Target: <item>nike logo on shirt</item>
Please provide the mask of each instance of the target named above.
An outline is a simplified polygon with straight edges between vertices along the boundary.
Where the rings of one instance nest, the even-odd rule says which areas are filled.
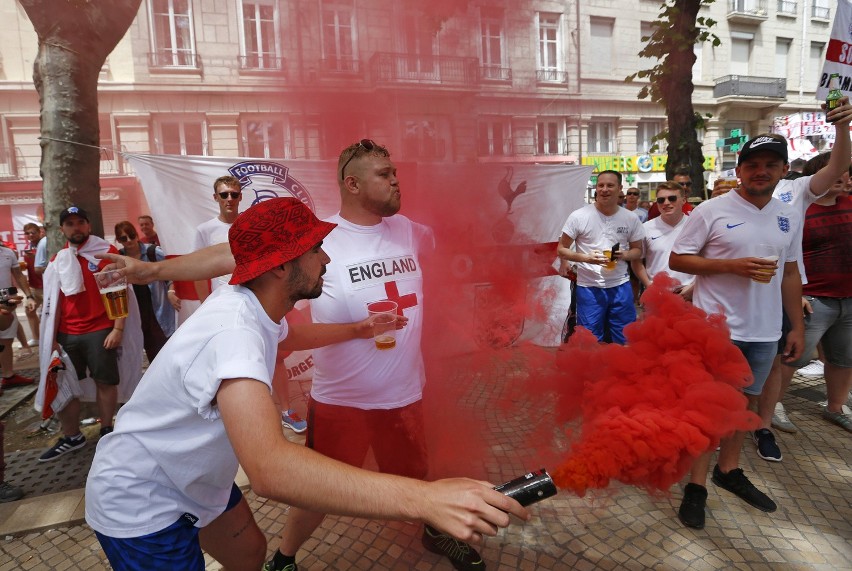
[[[651,239],[652,241],[657,239],[661,237],[662,236],[653,236],[655,237],[651,237]]]
[[[732,229],[739,226],[744,224],[744,222],[736,224],[728,224],[725,226],[729,229]]]

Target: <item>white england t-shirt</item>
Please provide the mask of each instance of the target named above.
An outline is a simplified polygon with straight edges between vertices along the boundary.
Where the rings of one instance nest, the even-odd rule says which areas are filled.
[[[344,323],[364,320],[368,315],[367,306],[369,302],[390,299],[399,303],[399,311],[409,319],[407,325],[396,333],[396,348],[378,351],[372,339],[355,339],[314,350],[314,374],[311,396],[319,402],[363,409],[391,409],[406,406],[421,399],[425,375],[421,349],[423,294],[420,254],[431,245],[432,239],[429,230],[401,215],[390,216],[375,226],[359,226],[336,215],[326,220],[339,225],[324,239],[323,248],[331,259],[325,275],[322,295],[311,301],[311,315],[315,323]]]
[[[683,286],[688,285],[694,281],[695,275],[674,271],[669,268],[669,258],[673,247],[681,233],[688,217],[684,215],[676,225],[672,226],[663,221],[661,216],[644,223],[645,235],[643,242],[643,255],[645,259],[645,266],[648,276],[652,280],[657,273],[665,272]]]
[[[217,291],[175,332],[146,372],[128,403],[119,410],[114,432],[100,439],[86,485],[86,520],[93,529],[112,538],[137,537],[164,529],[187,513],[197,518],[196,527],[205,527],[225,510],[239,465],[216,405],[212,403],[223,380],[234,378],[256,379],[270,387],[278,344],[287,334],[286,319],[279,324],[272,321],[251,291],[241,286],[227,286]]]
[[[636,214],[621,207],[611,216],[605,216],[591,203],[571,213],[561,231],[574,240],[575,247],[578,252],[589,253],[593,250],[610,250],[615,243],[619,243],[622,250],[626,251],[629,247],[629,242],[641,240],[645,235],[641,221]],[[583,263],[577,263],[577,285],[588,287],[610,288],[618,286],[629,280],[628,263],[619,259],[614,270],[607,270],[605,266]]]
[[[672,250],[678,254],[696,254],[709,259],[730,259],[757,256],[757,244],[770,244],[780,251],[777,273],[768,284],[731,274],[696,275],[693,296],[693,304],[709,313],[721,313],[725,315],[734,340],[756,342],[770,342],[780,340],[782,315],[781,283],[783,274],[783,261],[792,262],[801,256],[801,243],[796,241],[792,223],[793,209],[779,200],[771,200],[761,210],[745,200],[735,190],[703,203],[694,209]]]
[[[819,195],[814,195],[810,190],[812,175],[791,179],[781,179],[773,192],[773,197],[791,206],[793,211],[792,221],[797,241],[801,245],[803,238],[803,231],[806,212],[811,204],[827,193],[827,189]],[[797,263],[803,284],[807,283],[806,272],[802,256],[798,256]]]
[[[13,287],[12,268],[20,266],[17,256],[13,250],[4,246],[0,246],[0,288],[8,288]],[[4,330],[0,332],[0,339],[13,339],[17,333],[18,323],[17,317],[13,314],[14,318],[8,327]],[[19,291],[18,294],[23,296],[23,291]],[[8,347],[7,350],[12,350]]]
[[[228,233],[232,224],[224,223],[217,217],[201,224],[197,227],[194,242],[194,250],[198,250],[213,245],[228,242]],[[211,291],[228,284],[231,278],[231,273],[211,279]]]

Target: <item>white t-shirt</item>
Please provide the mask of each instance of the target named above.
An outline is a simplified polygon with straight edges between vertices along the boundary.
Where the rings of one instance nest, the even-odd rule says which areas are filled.
[[[432,240],[430,230],[401,215],[388,216],[375,226],[358,226],[336,215],[327,220],[338,225],[324,240],[323,248],[331,259],[325,275],[322,295],[311,301],[311,315],[315,323],[344,323],[362,320],[368,316],[367,303],[387,299],[396,300],[402,312],[409,320],[404,328],[396,331],[396,348],[378,351],[372,339],[357,339],[331,345],[314,350],[315,373],[313,379],[311,395],[317,402],[363,409],[391,409],[406,406],[421,399],[425,375],[421,349],[423,294],[420,254],[430,247]]]
[[[783,274],[783,262],[792,262],[801,256],[801,243],[796,241],[792,221],[793,209],[779,200],[771,200],[761,210],[745,200],[735,191],[702,203],[692,211],[672,251],[678,254],[696,254],[709,259],[730,259],[757,256],[757,244],[770,244],[780,251],[777,273],[768,284],[731,274],[696,275],[693,296],[693,304],[709,313],[721,313],[725,315],[734,340],[756,342],[770,342],[780,340],[782,315],[781,281]]]
[[[228,233],[232,224],[223,222],[217,217],[200,224],[197,228],[193,246],[196,251],[212,245],[228,242]],[[211,279],[211,291],[228,284],[231,278],[231,274],[226,275]]]
[[[114,432],[100,439],[86,485],[86,520],[93,529],[108,536],[119,538],[140,536],[164,529],[187,513],[197,518],[196,527],[206,526],[225,510],[238,467],[238,462],[216,405],[212,403],[223,380],[234,378],[256,379],[270,387],[278,344],[287,334],[286,319],[279,324],[272,321],[251,291],[241,286],[227,286],[217,291],[175,332],[146,372],[128,403],[119,410]]]
[[[589,204],[571,213],[565,223],[562,232],[574,240],[576,252],[589,253],[593,250],[610,250],[615,243],[619,243],[622,251],[629,249],[629,242],[641,240],[644,236],[644,230],[641,222],[636,214],[623,208],[618,208],[612,216],[606,216],[599,211],[594,204]],[[595,264],[577,263],[577,285],[588,287],[613,288],[629,281],[628,263],[619,259],[614,270],[608,270],[603,266]]]
[[[11,271],[13,267],[19,267],[19,263],[18,258],[14,251],[4,246],[0,246],[0,288],[8,288],[14,285]],[[23,291],[19,293],[23,296]]]
[[[661,216],[644,223],[645,235],[643,242],[643,256],[645,260],[645,267],[649,278],[653,280],[654,276],[660,272],[665,272],[683,286],[688,285],[694,281],[695,275],[674,271],[669,268],[669,259],[672,248],[683,230],[687,218],[685,214],[676,225],[672,226],[663,221]]]
[[[641,222],[644,223],[648,220],[648,212],[645,208],[638,207],[634,210],[630,210],[625,207],[621,207],[631,212],[638,216]]]
[[[773,197],[791,206],[793,210],[792,222],[798,243],[801,244],[803,239],[803,231],[806,212],[811,204],[827,193],[828,189],[819,195],[814,195],[810,190],[812,175],[791,179],[781,179],[773,192]],[[802,256],[798,256],[797,263],[803,284],[807,283],[806,272]]]

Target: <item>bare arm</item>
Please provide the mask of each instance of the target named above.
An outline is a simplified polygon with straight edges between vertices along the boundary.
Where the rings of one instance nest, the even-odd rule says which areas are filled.
[[[642,253],[642,240],[638,240],[629,242],[629,248],[627,252],[620,251],[615,254],[615,257],[628,262],[641,259]]]
[[[651,280],[647,273],[645,265],[640,257],[639,259],[631,260],[630,265],[632,270],[643,286],[648,287],[651,285]]]
[[[14,281],[18,284],[18,288],[22,290],[26,297],[25,305],[28,311],[34,311],[36,307],[36,303],[33,297],[31,287],[29,284],[28,280],[21,270],[19,266],[11,267],[11,271]]]
[[[783,352],[785,362],[791,362],[797,360],[801,355],[804,345],[804,322],[802,310],[802,285],[797,262],[785,262],[781,285],[782,303],[785,311],[791,323],[791,329],[786,338],[786,345]]]
[[[146,284],[156,281],[189,281],[204,280],[232,273],[235,267],[234,260],[228,243],[214,245],[182,256],[157,262],[147,262],[129,257],[108,253],[96,255],[96,257],[113,261],[106,269],[122,269],[129,282],[137,284]]]
[[[288,442],[281,431],[279,417],[267,387],[262,383],[249,379],[231,379],[223,382],[217,394],[218,405],[229,438],[255,492],[262,496],[314,511],[359,517],[402,520],[419,520],[424,521],[464,541],[478,541],[482,535],[496,535],[497,527],[507,527],[511,513],[525,520],[529,518],[528,512],[513,500],[491,489],[489,484],[466,479],[452,479],[427,482],[357,469],[321,455],[308,448]]]
[[[850,152],[852,152],[852,145],[850,138],[849,124],[852,119],[852,107],[849,103],[848,97],[843,97],[841,106],[832,111],[826,118],[831,117],[834,122],[836,134],[835,144],[832,149],[828,164],[822,169],[815,173],[810,182],[810,192],[817,196],[823,195],[848,168],[850,163]]]
[[[373,337],[373,328],[372,323],[375,318],[368,318],[359,322],[340,324],[316,323],[303,323],[290,325],[286,339],[279,344],[280,348],[293,351],[312,349],[355,339],[369,339]],[[397,316],[397,330],[402,328],[408,323],[408,318],[404,316]]]
[[[677,254],[672,251],[669,261],[669,266],[672,270],[695,275],[733,274],[752,279],[761,278],[765,280],[775,274],[761,274],[760,270],[775,269],[776,261],[753,257],[729,259],[710,259],[694,254]]]
[[[597,256],[577,251],[572,248],[575,241],[563,232],[557,248],[557,254],[559,258],[566,261],[604,265],[610,261],[602,255]]]

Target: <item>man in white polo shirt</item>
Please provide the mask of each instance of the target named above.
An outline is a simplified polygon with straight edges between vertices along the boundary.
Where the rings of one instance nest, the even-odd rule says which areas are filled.
[[[641,257],[641,243],[644,233],[640,219],[633,213],[618,206],[618,200],[622,187],[622,178],[620,173],[606,169],[597,176],[595,203],[571,212],[564,226],[557,251],[559,257],[563,260],[577,264],[577,324],[591,331],[599,340],[621,344],[626,342],[623,332],[624,327],[636,320],[633,292],[629,282],[628,263]]]
[[[786,144],[768,136],[759,136],[746,143],[738,158],[737,175],[742,183],[738,188],[720,197],[704,202],[692,212],[672,252],[669,264],[672,269],[696,275],[693,297],[693,304],[709,313],[721,313],[726,317],[733,343],[741,350],[749,365],[752,375],[751,384],[744,389],[750,408],[755,409],[765,381],[773,362],[781,335],[782,305],[790,316],[791,329],[787,336],[784,353],[789,361],[799,358],[804,341],[804,326],[801,313],[801,281],[797,264],[801,248],[791,221],[793,210],[787,205],[772,198],[772,191],[788,170]],[[746,432],[738,432],[722,440],[718,461],[713,470],[712,481],[762,511],[773,512],[778,508],[775,502],[753,485],[739,467],[739,455]],[[685,526],[701,529],[704,525],[707,491],[705,485],[712,452],[708,451],[694,462],[678,515]]]
[[[685,191],[679,183],[669,181],[661,183],[657,188],[656,201],[662,215],[644,223],[645,236],[643,240],[643,259],[631,261],[631,267],[643,286],[647,288],[658,273],[664,272],[677,281],[678,285],[676,291],[686,299],[691,299],[694,275],[674,271],[669,268],[669,259],[672,248],[680,235],[686,220],[682,208],[685,201]]]

